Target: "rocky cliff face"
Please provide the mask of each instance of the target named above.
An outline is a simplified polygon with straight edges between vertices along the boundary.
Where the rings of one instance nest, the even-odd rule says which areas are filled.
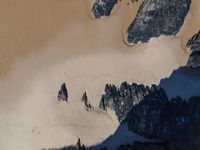
[[[152,91],[146,96],[144,98],[138,105],[134,106],[130,112],[127,116],[125,120],[130,130],[131,130],[144,136],[151,138],[168,138],[170,133],[169,133],[168,129],[169,125],[167,121],[165,120],[168,120],[168,108],[169,108],[168,104],[169,102],[167,97],[163,89],[157,89],[153,91]]]
[[[151,138],[155,138],[165,140],[170,144],[170,149],[180,149],[185,150],[192,149],[196,150],[199,149],[200,137],[200,97],[193,97],[188,100],[188,102],[184,101],[179,97],[172,99],[169,101],[166,96],[163,90],[159,90],[159,92],[157,91],[152,92],[141,101],[138,105],[134,106],[130,112],[125,120],[130,130],[141,135]]]
[[[149,91],[155,88],[155,86],[151,87],[153,88],[151,89],[147,86],[142,85],[144,84],[139,85],[134,83],[132,84],[131,85],[126,82],[123,82],[120,86],[119,88],[114,85],[107,84],[105,87],[105,94],[103,94],[101,99],[99,107],[104,110],[105,110],[108,108],[110,108],[114,110],[120,122],[121,121],[126,117],[126,116],[134,105],[138,104],[144,97],[146,95],[150,92]]]
[[[191,2],[191,0],[143,0],[143,1],[135,18],[127,30],[128,34],[127,41],[130,43],[147,42],[153,37],[158,37],[161,35],[174,35],[179,31],[190,8]],[[92,12],[95,18],[100,18],[104,16],[109,16],[113,8],[118,2],[118,0],[96,0],[92,8]],[[139,1],[137,0],[132,0],[133,3]]]
[[[187,46],[188,47],[190,48],[192,52],[190,56],[188,61],[187,66],[194,68],[199,68],[200,66],[200,31],[197,33],[188,41]]]
[[[109,108],[113,109],[121,122],[127,124],[129,130],[133,132],[148,138],[153,139],[157,139],[162,140],[167,142],[169,146],[168,149],[172,150],[175,149],[182,149],[184,150],[193,148],[194,150],[198,149],[200,141],[200,97],[193,97],[186,101],[178,96],[175,98],[169,100],[164,90],[154,85],[150,88],[143,85],[139,85],[134,83],[130,85],[126,82],[123,82],[119,88],[114,85],[107,84],[105,88],[105,93],[102,97],[100,104],[100,108],[105,109]],[[120,149],[133,148],[130,144],[128,147],[123,147],[123,145]]]
[[[158,37],[161,35],[175,35],[180,29],[189,10],[191,2],[191,0],[143,0],[143,2],[139,9],[139,10],[135,19],[129,27],[127,31],[128,33],[128,39],[127,39],[129,43],[147,42],[153,37]]]
[[[158,141],[162,141],[162,143],[149,143],[133,142],[132,144],[122,145],[117,150],[180,150],[199,150],[200,144],[200,97],[193,97],[186,101],[178,96],[175,98],[169,100],[164,90],[154,85],[150,87],[133,83],[131,85],[124,81],[119,88],[114,85],[107,84],[105,88],[105,93],[102,97],[99,108],[106,110],[109,108],[113,109],[121,122],[121,125],[126,125],[128,128],[128,130],[150,139],[157,139]],[[69,146],[64,149],[71,149]],[[89,149],[93,149],[91,146]]]
[[[100,18],[104,16],[109,16],[112,10],[115,5],[116,3],[117,5],[118,0],[96,0],[96,1],[93,6],[92,8],[92,12],[95,18]]]

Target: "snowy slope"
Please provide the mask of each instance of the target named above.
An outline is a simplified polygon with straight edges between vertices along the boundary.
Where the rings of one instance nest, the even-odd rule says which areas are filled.
[[[87,146],[95,145],[105,140],[105,144],[109,146],[112,142],[122,140],[110,135],[121,135],[123,130],[127,133],[126,127],[120,128],[115,132],[119,124],[114,116],[103,113],[97,109],[105,84],[108,83],[118,84],[125,80],[129,82],[134,82],[147,84],[158,83],[160,79],[169,75],[173,69],[185,63],[188,56],[183,50],[180,37],[161,37],[151,40],[148,44],[132,47],[128,47],[123,43],[121,31],[124,25],[123,20],[126,19],[127,14],[125,10],[135,11],[131,5],[128,6],[125,0],[123,7],[109,19],[94,21],[88,17],[85,0],[76,1],[72,0],[63,1],[47,0],[42,1],[24,0],[18,0],[16,4],[7,0],[2,0],[2,9],[0,9],[2,20],[0,27],[0,37],[1,41],[0,58],[0,74],[5,71],[5,77],[0,82],[0,150],[32,150],[44,148],[59,147],[75,144],[78,138],[82,139],[83,143]],[[69,94],[69,103],[62,102],[58,103],[57,94],[62,82],[66,82]],[[82,94],[86,89],[89,99],[95,110],[87,113],[81,100]],[[20,56],[20,61],[13,58]],[[133,19],[131,13],[128,18]],[[128,133],[129,137],[133,137]],[[9,67],[13,64],[12,68]]]

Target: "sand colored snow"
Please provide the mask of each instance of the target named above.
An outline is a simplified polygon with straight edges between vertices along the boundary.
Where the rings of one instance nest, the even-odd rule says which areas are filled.
[[[114,116],[100,112],[97,108],[106,83],[110,83],[119,84],[123,81],[142,83],[146,84],[159,83],[160,79],[169,76],[173,70],[185,64],[189,54],[182,49],[182,35],[175,37],[166,37],[154,38],[147,44],[130,47],[124,44],[122,32],[125,25],[125,10],[127,6],[125,2],[121,2],[125,5],[118,5],[112,15],[101,20],[95,20],[89,17],[91,5],[87,4],[85,0],[34,0],[1,0],[0,5],[0,16],[1,20],[0,29],[0,71],[1,75],[0,86],[0,149],[4,150],[11,149],[37,149],[53,147],[60,147],[76,143],[78,136],[82,139],[83,143],[89,146],[99,143],[115,132],[118,126],[118,124]],[[57,92],[63,82],[66,82],[69,94],[69,104],[57,102]],[[96,110],[90,112],[86,112],[80,99],[86,89],[89,99]],[[187,25],[184,25],[185,31]]]

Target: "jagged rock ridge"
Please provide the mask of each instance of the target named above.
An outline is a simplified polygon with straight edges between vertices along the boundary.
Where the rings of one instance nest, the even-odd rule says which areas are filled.
[[[110,15],[113,8],[118,2],[118,0],[96,0],[96,1],[93,6],[92,8],[92,12],[95,18],[100,18],[104,16],[108,16]]]
[[[128,33],[128,37],[127,39],[129,43],[147,42],[153,37],[158,37],[161,35],[175,35],[180,29],[189,10],[191,2],[191,0],[143,0],[143,1],[136,16],[136,17],[129,27],[127,31]]]
[[[169,103],[167,96],[162,88],[151,91],[150,91],[148,95],[144,97],[144,98],[139,104],[132,108],[130,112],[127,116],[125,120],[130,130],[131,130],[144,136],[152,138],[152,137],[155,138],[159,137],[160,139],[164,134],[164,138],[170,136],[168,130],[168,126],[170,125],[164,122],[168,119],[168,101]]]
[[[147,86],[145,86],[142,84],[139,85],[135,83],[131,84],[131,85],[126,82],[123,82],[120,86],[119,88],[114,85],[108,84],[106,84],[105,89],[105,94],[103,94],[101,99],[99,107],[104,110],[105,110],[108,108],[114,109],[119,121],[122,121],[126,116],[134,105],[138,104],[144,97],[144,96],[148,94],[150,90],[152,90],[156,87],[154,86],[153,85],[151,89]]]
[[[170,144],[172,148],[186,150],[191,149],[196,150],[199,148],[200,136],[200,97],[193,97],[188,100],[188,102],[183,100],[179,97],[172,99],[169,102],[163,89],[158,91],[155,91],[146,96],[143,101],[141,101],[138,105],[134,106],[128,115],[124,122],[126,122],[128,126],[129,130],[149,138],[155,138],[165,140]]]
[[[127,124],[129,130],[133,132],[151,139],[156,139],[163,140],[171,146],[170,150],[174,148],[186,150],[191,148],[195,150],[198,148],[200,141],[200,97],[193,97],[186,101],[178,96],[169,100],[164,90],[154,85],[150,88],[143,85],[138,85],[134,83],[131,85],[124,81],[118,89],[115,85],[107,84],[105,88],[105,93],[102,97],[100,104],[100,108],[105,110],[109,108],[113,109],[121,122]]]
[[[200,31],[197,33],[188,41],[187,46],[188,47],[190,48],[192,52],[190,56],[188,61],[187,66],[194,68],[199,68],[200,66]]]
[[[158,86],[154,85],[150,88],[150,87],[133,83],[131,85],[124,81],[119,88],[114,85],[107,84],[105,88],[105,93],[102,97],[99,108],[106,110],[108,108],[114,109],[121,123],[127,125],[128,129],[133,132],[148,138],[151,139],[157,139],[162,141],[162,143],[141,143],[135,142],[131,144],[127,145],[122,145],[117,149],[122,150],[151,150],[156,149],[160,150],[164,149],[169,150],[175,150],[179,149],[184,150],[192,149],[194,150],[198,150],[200,141],[200,97],[193,97],[186,101],[178,96],[175,98],[169,100],[164,90]],[[70,147],[66,147],[67,150]]]

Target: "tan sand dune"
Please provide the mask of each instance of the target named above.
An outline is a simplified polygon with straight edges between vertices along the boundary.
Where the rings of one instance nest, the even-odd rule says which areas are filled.
[[[100,142],[114,132],[118,125],[114,117],[101,112],[97,109],[102,92],[106,83],[112,83],[119,84],[123,81],[135,82],[147,84],[159,83],[160,79],[169,76],[173,69],[186,64],[188,54],[183,50],[181,42],[183,31],[187,31],[187,22],[185,23],[180,36],[174,37],[162,37],[152,40],[147,44],[130,47],[124,44],[122,32],[127,25],[124,21],[127,13],[124,10],[127,5],[118,6],[112,16],[104,18],[103,20],[94,20],[89,17],[90,5],[83,0],[0,0],[0,69],[1,73],[0,88],[0,149],[4,150],[11,149],[39,149],[47,147],[60,147],[66,145],[74,144],[79,136],[83,140],[86,145],[92,145]],[[57,92],[62,82],[66,82],[69,92],[69,104],[61,103],[57,101]],[[83,104],[79,101],[85,89],[88,93],[89,98],[96,111],[92,113],[85,111]],[[198,25],[194,25],[196,30]],[[195,24],[199,24],[196,20]]]

